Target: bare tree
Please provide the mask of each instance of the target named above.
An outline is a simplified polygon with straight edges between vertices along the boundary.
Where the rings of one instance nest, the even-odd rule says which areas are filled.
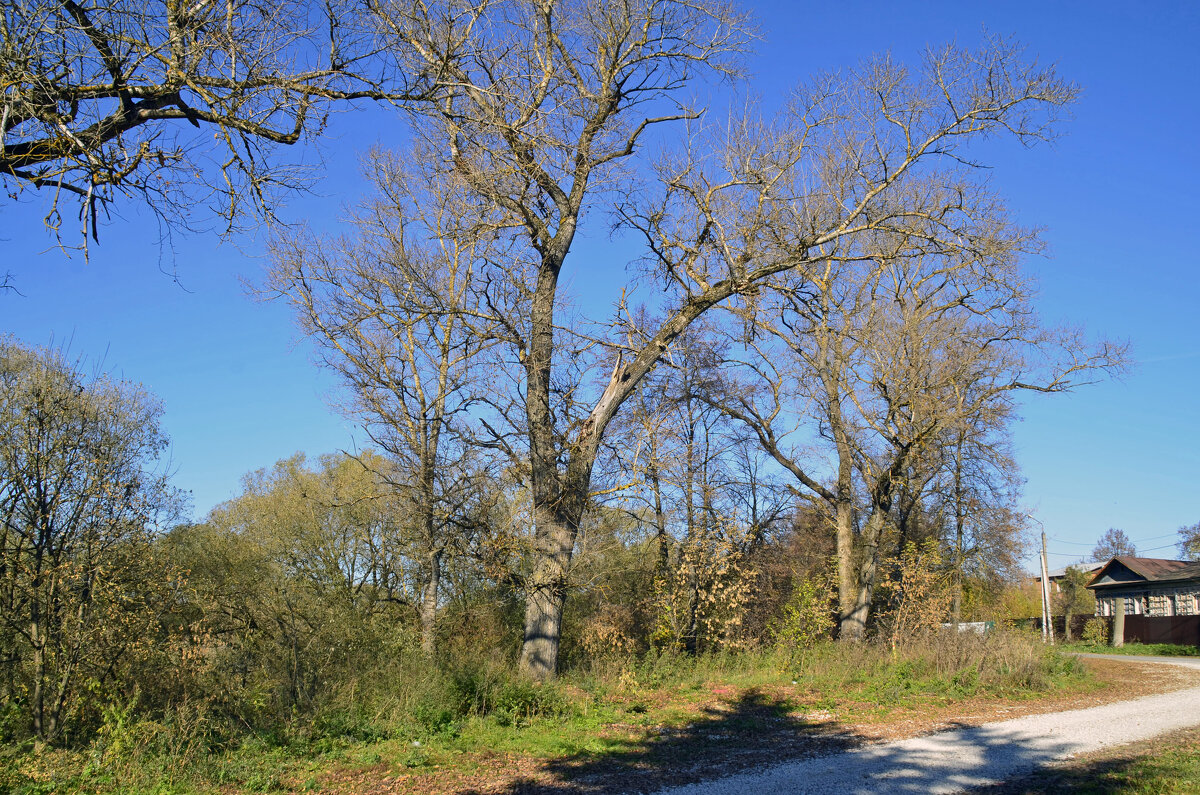
[[[378,197],[355,218],[358,234],[325,244],[307,233],[277,238],[270,286],[294,306],[303,330],[318,342],[323,364],[339,376],[348,393],[347,412],[362,422],[371,440],[389,455],[390,465],[373,468],[411,501],[412,537],[417,539],[425,575],[421,607],[422,645],[428,654],[434,651],[436,615],[445,556],[464,547],[480,493],[473,470],[483,465],[464,435],[469,412],[487,389],[481,354],[494,343],[495,332],[462,310],[474,289],[475,269],[491,255],[483,227],[453,175],[420,175],[420,165],[408,166],[397,156],[374,151],[369,160]]]
[[[456,2],[382,7],[394,51],[411,73],[439,75],[428,101],[409,105],[416,130],[446,169],[453,169],[481,202],[503,216],[496,232],[513,242],[513,257],[492,272],[480,301],[502,327],[520,378],[522,455],[528,457],[535,547],[528,589],[521,667],[535,678],[554,674],[571,559],[603,435],[620,407],[691,323],[717,305],[753,293],[772,276],[827,260],[833,248],[873,231],[902,230],[929,248],[954,250],[982,245],[990,231],[975,227],[979,203],[962,198],[987,194],[958,168],[968,138],[1008,132],[1027,144],[1048,136],[1058,107],[1072,100],[1075,90],[1049,70],[1026,64],[1012,44],[993,41],[976,53],[950,49],[930,54],[919,76],[883,59],[805,91],[774,126],[740,123],[720,135],[699,134],[682,160],[665,162],[658,173],[664,188],[660,200],[626,202],[621,216],[646,236],[650,269],[667,287],[663,321],[631,335],[621,331],[601,341],[611,351],[609,376],[594,392],[570,386],[560,375],[586,344],[555,318],[561,308],[560,284],[582,216],[612,196],[647,129],[692,115],[671,101],[698,71],[731,72],[730,58],[742,45],[746,23],[723,4],[648,0],[617,5],[585,0],[557,3],[511,1],[472,6]]]
[[[1137,552],[1134,544],[1124,530],[1116,528],[1109,528],[1098,541],[1091,554],[1094,561],[1106,561],[1117,556],[1135,556]]]
[[[643,355],[615,367],[611,384],[577,422],[563,405],[583,405],[584,398],[571,388],[557,313],[560,278],[582,217],[615,183],[621,162],[631,156],[647,129],[689,114],[671,103],[671,97],[699,71],[729,71],[729,55],[741,45],[743,21],[722,4],[648,0],[618,5],[598,2],[514,2],[473,5],[458,2],[386,8],[396,50],[412,72],[438,71],[443,77],[429,103],[414,109],[418,131],[483,201],[503,213],[512,238],[520,241],[522,250],[496,271],[483,303],[497,312],[520,372],[524,416],[517,422],[528,463],[535,527],[533,570],[526,581],[527,603],[522,668],[535,677],[554,675],[569,566],[603,432],[619,406],[701,307],[675,320]],[[514,305],[528,308],[528,313],[511,311]]]
[[[1179,537],[1178,544],[1180,555],[1186,559],[1191,560],[1200,560],[1200,522],[1193,525],[1181,527],[1178,531]]]
[[[679,460],[674,453],[675,432],[670,422],[671,416],[664,408],[669,404],[669,381],[654,374],[644,379],[628,402],[626,410],[610,434],[607,446],[611,452],[612,464],[600,469],[618,479],[610,489],[623,501],[625,511],[642,526],[649,524],[655,558],[654,577],[662,582],[667,574],[675,538],[671,528],[673,509],[671,496],[673,463]]]
[[[63,221],[61,198],[78,199],[83,230],[96,236],[100,208],[119,197],[138,197],[171,221],[187,224],[214,193],[220,214],[231,227],[250,209],[268,213],[280,190],[304,185],[307,177],[301,170],[272,164],[271,151],[323,128],[330,101],[401,98],[421,93],[424,75],[389,69],[369,15],[358,4],[340,1],[283,0],[268,3],[252,0],[181,2],[177,0],[18,0],[4,4],[0,17],[0,73],[4,90],[0,104],[0,179],[13,196],[30,187],[51,193],[47,225],[58,232]]]
[[[1018,578],[1020,554],[1025,543],[1025,517],[1015,506],[1020,494],[1021,477],[1009,448],[1010,430],[1007,424],[1009,407],[1005,403],[1003,412],[986,416],[964,416],[943,440],[942,468],[929,488],[931,508],[936,514],[945,545],[949,550],[952,594],[951,621],[961,620],[969,580],[975,586],[998,587],[1000,583]]]
[[[841,638],[862,638],[873,597],[885,529],[895,524],[899,549],[941,532],[920,534],[918,524],[927,498],[942,476],[952,480],[954,521],[953,570],[962,572],[967,550],[968,480],[976,464],[966,459],[982,450],[986,433],[1000,431],[1011,410],[1011,395],[1020,390],[1062,392],[1120,363],[1121,348],[1104,344],[1092,349],[1074,333],[1040,329],[1030,309],[1029,287],[1016,268],[1016,257],[1032,243],[1022,231],[1008,225],[1001,208],[992,205],[976,222],[992,231],[981,249],[932,254],[919,251],[922,244],[890,235],[875,242],[892,245],[897,256],[864,260],[853,247],[834,253],[820,270],[776,281],[753,310],[755,339],[747,341],[743,373],[755,379],[745,388],[727,390],[719,400],[722,409],[749,427],[767,452],[796,478],[798,489],[824,501],[837,527]],[[787,438],[800,427],[804,410],[814,411],[818,432],[831,446],[835,464],[826,482],[814,460]]]

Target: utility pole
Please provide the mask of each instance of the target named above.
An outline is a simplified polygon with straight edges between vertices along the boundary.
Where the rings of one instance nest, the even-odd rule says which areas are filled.
[[[1041,535],[1042,546],[1040,559],[1041,567],[1042,610],[1043,620],[1043,641],[1054,644],[1054,635],[1052,623],[1052,614],[1050,606],[1050,599],[1046,543],[1046,535],[1043,528]]]

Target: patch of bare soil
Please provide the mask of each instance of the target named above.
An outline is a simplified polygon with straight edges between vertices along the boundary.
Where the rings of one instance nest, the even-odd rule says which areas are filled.
[[[1102,686],[1084,694],[1053,694],[1034,699],[975,698],[946,705],[894,710],[864,719],[859,709],[844,717],[814,707],[795,709],[797,695],[785,687],[739,691],[715,687],[713,700],[703,705],[700,717],[684,728],[646,729],[613,724],[604,731],[629,741],[625,752],[547,760],[513,754],[476,753],[450,769],[407,771],[381,764],[369,770],[341,771],[325,777],[321,791],[361,795],[394,795],[401,792],[434,795],[582,795],[645,792],[668,786],[709,779],[773,763],[827,754],[859,746],[1029,715],[1083,708],[1200,685],[1200,670],[1125,660],[1084,660]]]

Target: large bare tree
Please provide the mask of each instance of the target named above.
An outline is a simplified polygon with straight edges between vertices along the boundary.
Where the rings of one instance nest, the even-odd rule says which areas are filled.
[[[449,1],[378,7],[401,63],[413,74],[438,75],[425,101],[408,104],[416,132],[431,156],[469,185],[480,206],[500,215],[494,234],[513,243],[508,261],[491,265],[476,305],[502,328],[518,383],[522,414],[513,425],[528,465],[534,527],[533,569],[527,579],[522,669],[534,677],[551,676],[557,667],[562,612],[573,552],[604,433],[624,401],[692,323],[714,307],[742,296],[748,301],[772,276],[826,261],[833,249],[874,232],[900,233],[930,251],[983,247],[991,230],[976,223],[983,191],[962,165],[968,140],[1006,132],[1026,144],[1049,136],[1058,109],[1076,93],[1051,70],[1027,63],[1012,44],[991,40],[978,53],[951,49],[932,52],[914,73],[882,58],[804,89],[775,123],[739,122],[722,131],[697,130],[687,150],[659,167],[660,199],[641,198],[625,179],[641,174],[632,161],[647,130],[695,116],[679,104],[680,91],[699,72],[729,73],[747,30],[743,19],[723,3],[646,0],[624,3],[512,0],[478,4]],[[646,236],[649,269],[666,287],[661,321],[643,329],[586,339],[560,319],[562,281],[583,216],[622,201],[622,217]],[[591,391],[565,377],[584,350],[609,350],[607,377]]]
[[[555,366],[572,367],[564,358],[562,329],[556,321],[560,280],[582,217],[609,194],[647,129],[688,115],[672,98],[697,72],[730,70],[729,55],[742,44],[742,20],[721,3],[644,0],[625,4],[593,2],[525,2],[398,4],[386,9],[396,49],[414,73],[438,70],[444,77],[428,103],[414,108],[417,131],[484,203],[503,212],[509,236],[521,243],[509,261],[493,270],[482,303],[500,319],[521,379],[523,417],[517,420],[527,458],[535,527],[533,572],[526,579],[527,601],[522,667],[533,676],[547,677],[556,671],[562,611],[569,566],[603,432],[618,407],[673,340],[700,311],[698,306],[670,322],[659,340],[632,361],[618,364],[609,387],[588,407],[578,423],[562,407],[582,405]]]
[[[922,504],[941,476],[950,481],[955,569],[961,570],[967,552],[967,487],[980,462],[963,459],[973,453],[982,455],[988,432],[1002,431],[1017,391],[1063,392],[1120,363],[1120,346],[1090,346],[1075,332],[1043,329],[1032,312],[1030,285],[1018,267],[1018,256],[1036,241],[1008,222],[1002,207],[992,203],[976,220],[989,231],[986,244],[977,249],[942,253],[922,252],[923,241],[896,238],[893,233],[873,240],[885,254],[889,245],[895,255],[864,259],[855,247],[833,252],[819,268],[777,280],[752,312],[755,337],[742,343],[749,356],[741,364],[741,381],[709,399],[753,431],[765,451],[796,478],[798,491],[824,502],[836,528],[841,637],[862,638],[872,601],[885,529],[896,524],[899,545],[919,540]],[[831,450],[832,468],[793,440],[807,417]]]

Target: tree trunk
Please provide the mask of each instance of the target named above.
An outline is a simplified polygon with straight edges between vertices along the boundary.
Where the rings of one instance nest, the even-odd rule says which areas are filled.
[[[834,503],[837,539],[838,581],[838,640],[855,642],[863,638],[863,628],[855,617],[857,610],[856,579],[854,571],[854,503],[853,480],[854,452],[841,407],[843,389],[842,376],[843,353],[839,342],[828,326],[821,325],[816,329],[818,348],[818,373],[824,393],[826,418],[837,452],[838,461]],[[821,299],[823,312],[830,312],[829,295],[823,292]]]
[[[662,496],[661,483],[656,463],[651,463],[647,469],[647,476],[652,488],[654,500],[654,509],[657,559],[656,558],[655,575],[656,579],[665,580],[669,567],[669,542],[666,518]],[[652,455],[656,454],[653,450]]]
[[[519,666],[522,674],[539,681],[553,678],[557,672],[563,608],[567,591],[569,566],[581,516],[572,521],[557,517],[539,523],[537,534],[543,541],[539,546],[533,572],[526,584],[526,608],[523,642]]]
[[[424,593],[420,612],[421,632],[421,646],[423,653],[430,657],[434,656],[436,644],[436,616],[440,583],[442,550],[438,549],[430,554],[428,577]]]
[[[845,640],[858,640],[861,636],[853,636],[847,633],[849,619],[854,610],[855,596],[855,576],[853,568],[854,537],[853,506],[849,500],[840,500],[836,507],[836,546],[838,575],[839,638]]]
[[[519,667],[522,674],[539,681],[553,678],[557,672],[563,609],[568,588],[570,565],[579,529],[588,498],[590,479],[599,437],[583,434],[585,442],[574,448],[566,473],[560,475],[552,457],[533,467],[533,513],[535,520],[534,570],[526,582],[526,608],[523,642]]]
[[[965,442],[965,433],[959,432],[955,453],[954,488],[955,512],[955,540],[952,576],[953,597],[952,606],[952,621],[957,624],[961,619],[961,610],[963,594],[963,570],[965,563],[965,504],[962,467],[963,446]]]
[[[851,611],[843,619],[840,630],[840,636],[853,641],[861,641],[865,636],[876,580],[878,565],[878,548],[886,513],[877,506],[868,520],[862,534],[862,558],[859,568],[854,601]]]
[[[40,741],[45,741],[44,712],[44,683],[46,678],[44,649],[38,641],[38,627],[35,621],[31,627],[31,636],[34,640],[32,647],[32,665],[34,677],[34,685],[30,700],[32,715],[32,725],[34,737]]]

